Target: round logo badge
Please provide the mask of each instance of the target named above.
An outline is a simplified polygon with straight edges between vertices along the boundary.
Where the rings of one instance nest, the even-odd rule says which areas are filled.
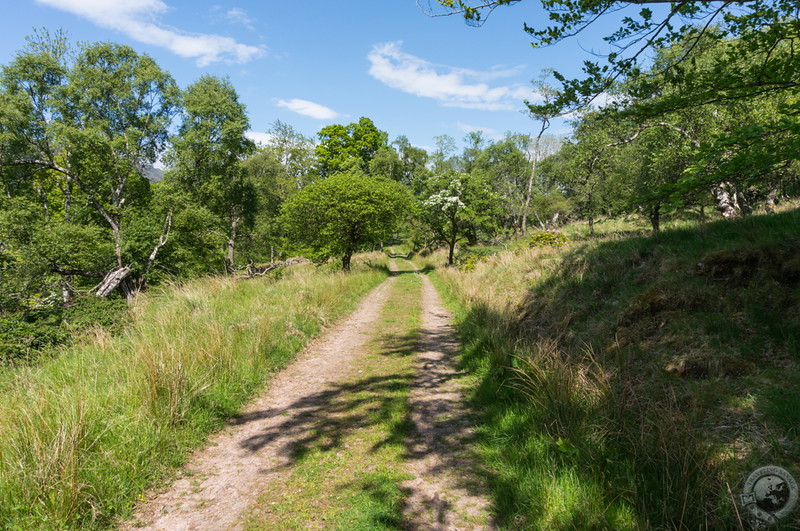
[[[742,504],[756,519],[766,523],[773,524],[789,515],[796,507],[798,500],[798,487],[797,483],[790,473],[784,469],[776,466],[766,466],[753,471],[746,480],[741,497]]]

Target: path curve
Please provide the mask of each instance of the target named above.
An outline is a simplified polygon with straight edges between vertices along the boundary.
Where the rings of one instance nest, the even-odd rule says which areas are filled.
[[[374,327],[395,277],[391,277],[370,292],[361,302],[353,313],[300,353],[295,361],[272,378],[264,394],[249,405],[243,413],[231,421],[228,427],[212,438],[206,446],[192,455],[182,475],[165,491],[160,493],[138,508],[132,521],[124,525],[123,529],[135,529],[180,531],[240,529],[239,518],[251,505],[267,482],[273,481],[289,472],[293,443],[304,436],[298,430],[283,426],[286,416],[303,417],[304,409],[315,410],[314,399],[332,384],[341,380],[355,369],[354,363],[363,352],[368,341],[374,337]]]

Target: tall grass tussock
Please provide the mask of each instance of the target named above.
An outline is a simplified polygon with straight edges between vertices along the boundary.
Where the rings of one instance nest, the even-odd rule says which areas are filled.
[[[491,471],[497,510],[504,527],[536,529],[736,529],[748,524],[736,500],[750,471],[774,463],[798,475],[800,410],[795,399],[800,388],[800,210],[668,230],[654,235],[607,235],[575,241],[568,247],[517,248],[480,260],[470,271],[439,267],[433,278],[455,307],[464,346],[463,365],[475,375],[473,399],[484,415],[480,428],[482,452]]]
[[[142,296],[136,303],[134,321],[121,336],[113,337],[99,329],[94,338],[36,366],[4,368],[0,376],[0,529],[106,528],[129,513],[135,500],[155,482],[168,478],[193,447],[231,416],[320,329],[353,308],[359,298],[386,277],[387,269],[382,257],[367,257],[372,266],[361,264],[349,275],[321,271],[310,265],[294,266],[283,271],[282,277],[238,281],[227,278],[207,278]]]

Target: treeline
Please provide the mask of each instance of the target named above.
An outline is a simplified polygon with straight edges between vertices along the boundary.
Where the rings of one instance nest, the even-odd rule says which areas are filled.
[[[6,351],[28,352],[56,339],[30,340],[30,322],[57,324],[95,295],[129,298],[149,285],[204,275],[232,273],[298,253],[321,262],[335,257],[347,271],[353,253],[403,236],[417,249],[446,245],[452,264],[457,243],[472,245],[525,233],[531,226],[545,230],[571,219],[588,220],[630,213],[643,214],[657,231],[664,216],[687,216],[702,220],[718,208],[724,216],[745,215],[761,202],[768,207],[797,191],[797,89],[753,90],[709,95],[703,80],[716,76],[722,62],[756,60],[728,55],[729,39],[708,37],[692,43],[695,59],[676,68],[664,69],[687,44],[678,42],[658,50],[652,70],[621,78],[608,91],[614,103],[599,110],[579,111],[573,118],[574,132],[566,141],[546,134],[556,107],[549,104],[556,92],[541,83],[542,104],[529,106],[538,135],[509,133],[491,141],[478,132],[468,134],[461,152],[452,136],[438,136],[432,154],[411,144],[403,135],[393,141],[369,119],[321,128],[313,140],[280,121],[271,125],[266,143],[257,145],[245,135],[251,127],[243,104],[228,79],[205,75],[183,90],[149,57],[112,42],[72,46],[62,33],[36,32],[0,74],[0,341]],[[153,179],[159,160],[166,167],[162,179]],[[790,53],[779,46],[771,54]]]
[[[767,49],[754,48],[743,55],[739,39],[722,38],[716,30],[698,28],[672,44],[656,49],[654,61],[647,71],[636,69],[612,84],[605,95],[611,101],[599,110],[583,111],[575,118],[573,135],[561,150],[542,165],[543,179],[560,182],[579,214],[591,224],[598,217],[638,212],[649,220],[653,230],[658,232],[663,215],[684,214],[703,222],[715,210],[726,218],[746,216],[759,206],[771,213],[781,199],[798,195],[800,107],[794,69],[769,71],[771,61],[786,66],[795,63],[790,37]],[[539,119],[547,120],[548,102],[531,108]]]
[[[528,138],[517,135],[485,147],[479,134],[463,156],[455,156],[455,140],[442,136],[436,152],[430,155],[401,136],[392,142],[368,117],[347,125],[326,126],[311,140],[280,121],[271,126],[267,143],[258,146],[246,136],[251,124],[230,80],[204,75],[183,90],[150,57],[115,43],[71,44],[62,33],[35,32],[0,75],[0,342],[4,360],[32,353],[69,335],[70,329],[49,333],[73,312],[76,322],[105,311],[96,298],[128,298],[150,285],[204,275],[233,273],[296,253],[322,260],[335,256],[347,270],[352,253],[396,237],[401,226],[412,226],[416,239],[428,245],[467,238],[473,242],[519,226],[521,195],[528,173]],[[160,180],[154,166],[161,163],[166,168]]]

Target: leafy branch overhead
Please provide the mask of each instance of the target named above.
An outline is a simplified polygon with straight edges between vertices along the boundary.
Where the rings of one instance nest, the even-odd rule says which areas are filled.
[[[548,21],[524,21],[523,28],[531,37],[533,47],[549,46],[577,35],[592,25],[602,24],[608,19],[622,17],[616,28],[603,38],[610,48],[603,61],[588,60],[583,63],[583,77],[570,79],[556,71],[555,76],[562,84],[556,106],[562,111],[568,111],[588,104],[600,94],[613,88],[615,81],[651,75],[644,72],[655,50],[677,46],[676,52],[657,71],[672,82],[689,81],[691,86],[685,97],[675,102],[685,105],[745,97],[796,88],[800,79],[800,58],[793,51],[800,39],[797,2],[793,0],[720,1],[716,2],[689,0],[670,2],[659,0],[541,0],[541,6],[547,14]],[[424,8],[431,16],[462,15],[472,25],[484,24],[492,11],[503,6],[522,3],[530,5],[532,0],[499,0],[486,2],[465,0],[438,0],[436,10],[430,2]],[[718,58],[705,76],[688,76],[687,67],[693,67],[704,39],[729,40],[730,49]]]

